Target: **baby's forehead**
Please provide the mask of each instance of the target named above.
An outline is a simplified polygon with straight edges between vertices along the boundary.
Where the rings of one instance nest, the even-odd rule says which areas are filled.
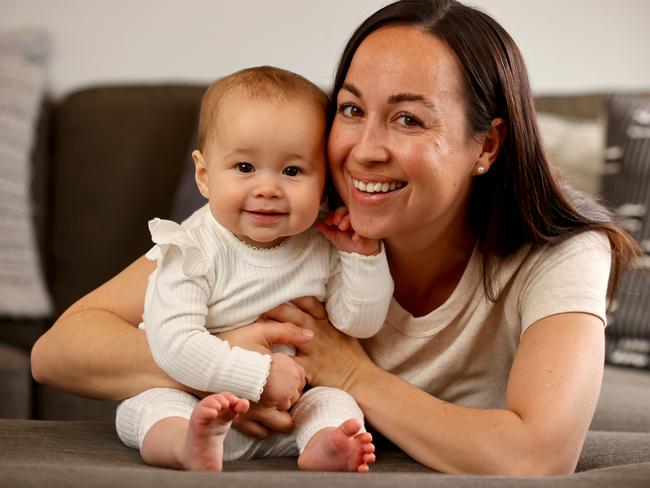
[[[325,123],[326,119],[326,111],[320,102],[304,95],[293,95],[280,92],[276,93],[262,94],[258,93],[252,94],[242,89],[234,88],[211,100],[211,106],[206,107],[209,112],[208,123],[206,128],[209,132],[225,125],[231,125],[232,121],[245,113],[254,114],[271,105],[273,114],[279,117],[287,116],[287,110],[304,120],[309,118],[316,119]]]
[[[310,110],[318,114],[326,115],[326,109],[318,100],[305,94],[299,93],[291,93],[277,89],[269,89],[262,91],[251,91],[242,87],[232,87],[222,93],[220,97],[215,97],[213,104],[210,109],[218,112],[220,107],[227,105],[234,107],[259,104],[267,104],[279,106],[287,105],[302,106],[306,110]]]

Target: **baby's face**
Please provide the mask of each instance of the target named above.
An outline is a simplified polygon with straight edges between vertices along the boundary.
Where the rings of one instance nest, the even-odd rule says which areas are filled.
[[[325,114],[314,105],[299,101],[262,101],[227,94],[219,103],[217,116],[202,154],[197,151],[193,154],[197,166],[196,179],[202,194],[208,198],[211,211],[216,220],[243,241],[258,247],[271,247],[281,242],[284,237],[298,234],[309,228],[317,217],[324,188],[326,171],[325,150]]]

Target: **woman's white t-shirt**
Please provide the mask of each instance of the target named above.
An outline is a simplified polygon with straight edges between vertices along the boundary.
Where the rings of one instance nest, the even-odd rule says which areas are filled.
[[[488,301],[483,289],[480,252],[475,250],[456,289],[442,306],[422,317],[414,317],[393,299],[385,324],[378,334],[361,342],[377,365],[441,399],[456,404],[480,408],[504,408],[507,382],[512,362],[522,334],[538,320],[551,315],[568,312],[580,312],[598,316],[606,325],[606,299],[611,263],[611,245],[603,232],[588,231],[574,236],[559,244],[536,247],[526,246],[502,262],[495,276],[497,302]]]

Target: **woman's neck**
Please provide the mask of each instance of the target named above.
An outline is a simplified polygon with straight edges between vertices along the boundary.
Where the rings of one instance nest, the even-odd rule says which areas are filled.
[[[475,240],[469,232],[453,240],[440,238],[429,242],[425,245],[419,245],[412,239],[386,239],[385,241],[390,269],[395,283],[394,297],[402,307],[415,317],[426,315],[444,304],[454,291],[463,275],[473,251]]]

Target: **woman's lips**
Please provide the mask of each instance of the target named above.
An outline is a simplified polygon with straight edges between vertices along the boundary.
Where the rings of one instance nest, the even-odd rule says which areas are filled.
[[[352,177],[353,186],[357,189],[364,192],[369,193],[385,193],[399,189],[405,184],[401,181],[383,182],[367,182],[353,178]]]
[[[399,194],[403,188],[407,186],[406,182],[382,176],[368,175],[368,176],[357,173],[350,173],[351,189],[352,198],[356,201],[363,204],[379,204]]]

